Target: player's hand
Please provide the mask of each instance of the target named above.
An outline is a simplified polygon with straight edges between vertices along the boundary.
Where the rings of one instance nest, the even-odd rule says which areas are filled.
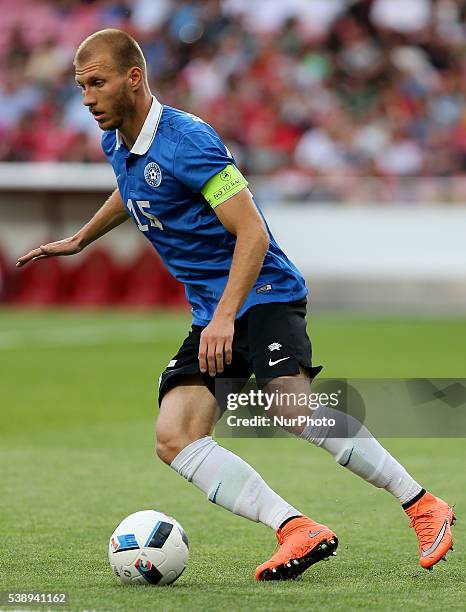
[[[219,316],[215,316],[202,332],[200,337],[199,352],[199,366],[202,373],[208,372],[210,376],[214,376],[218,373],[222,373],[224,369],[224,364],[229,365],[232,360],[232,346],[234,331],[234,319],[218,315]]]
[[[72,255],[78,253],[82,250],[82,247],[78,240],[74,237],[70,237],[59,241],[49,243],[32,250],[18,259],[16,263],[16,267],[21,267],[28,263],[42,259],[57,256]]]

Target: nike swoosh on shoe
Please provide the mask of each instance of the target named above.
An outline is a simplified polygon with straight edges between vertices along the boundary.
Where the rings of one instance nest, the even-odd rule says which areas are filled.
[[[421,555],[422,557],[426,557],[434,552],[439,545],[445,533],[446,529],[448,525],[448,520],[446,519],[443,524],[443,525],[436,538],[432,545],[426,550],[421,550]]]
[[[309,537],[311,538],[315,537],[321,533],[325,531],[325,529],[323,529],[313,532],[309,532]]]

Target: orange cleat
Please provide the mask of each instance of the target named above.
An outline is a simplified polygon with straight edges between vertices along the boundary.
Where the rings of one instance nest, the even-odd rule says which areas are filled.
[[[419,542],[420,557],[419,562],[422,567],[429,570],[441,559],[446,560],[445,556],[448,551],[453,549],[453,544],[450,526],[454,524],[456,518],[452,508],[447,503],[427,492],[416,503],[406,509],[405,511],[411,520],[409,526],[415,529]]]
[[[256,580],[261,581],[294,579],[315,563],[336,554],[338,539],[333,531],[324,525],[316,523],[306,516],[301,516],[291,520],[281,529],[277,529],[276,534],[279,548],[272,558],[259,566],[256,570],[255,575]]]

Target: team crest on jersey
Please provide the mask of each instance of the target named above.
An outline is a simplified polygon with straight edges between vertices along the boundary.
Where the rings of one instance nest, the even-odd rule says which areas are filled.
[[[151,187],[156,188],[160,186],[162,178],[162,174],[159,165],[155,162],[150,162],[145,166],[144,173],[144,177],[146,181]]]

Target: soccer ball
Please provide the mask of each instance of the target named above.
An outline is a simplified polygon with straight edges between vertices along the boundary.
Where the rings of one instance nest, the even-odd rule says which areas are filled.
[[[189,554],[188,539],[185,532],[179,523],[172,517],[154,510],[138,511],[124,519],[115,530],[110,538],[108,553],[110,565],[113,571],[120,579],[122,583],[137,583],[157,585],[166,585],[174,582],[182,573],[186,566]]]

